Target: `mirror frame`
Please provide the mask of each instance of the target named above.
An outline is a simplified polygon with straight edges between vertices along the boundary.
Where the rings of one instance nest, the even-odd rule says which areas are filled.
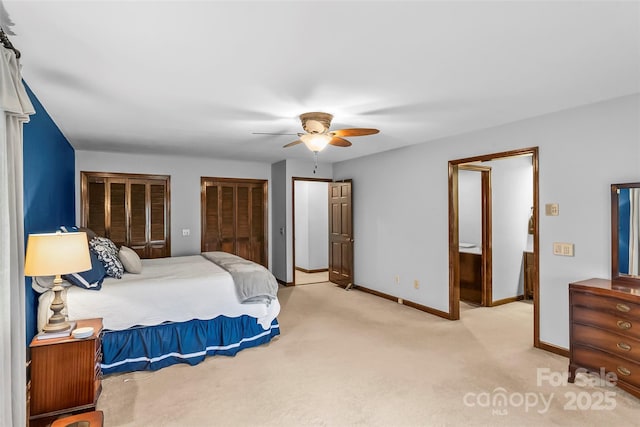
[[[640,188],[640,182],[630,183],[612,184],[611,187],[611,267],[612,274],[611,275],[612,281],[624,282],[628,284],[632,284],[640,286],[640,276],[621,275],[619,271],[619,238],[618,234],[619,224],[619,211],[618,190],[625,188]]]

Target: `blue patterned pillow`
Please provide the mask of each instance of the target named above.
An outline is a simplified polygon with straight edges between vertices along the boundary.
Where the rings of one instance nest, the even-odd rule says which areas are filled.
[[[124,273],[124,268],[118,257],[118,250],[116,245],[112,241],[107,238],[101,237],[95,237],[89,242],[89,246],[92,252],[94,252],[102,263],[108,276],[120,279]]]
[[[84,272],[74,273],[62,276],[62,278],[72,284],[82,288],[93,290],[100,290],[105,276],[106,274],[105,269],[102,263],[94,252],[90,251],[90,255],[92,268],[89,270]]]

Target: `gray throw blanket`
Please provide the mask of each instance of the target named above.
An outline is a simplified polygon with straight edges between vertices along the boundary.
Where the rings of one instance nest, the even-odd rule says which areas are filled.
[[[278,285],[276,280],[270,271],[261,265],[238,256],[229,253],[228,252],[203,252],[202,256],[218,265],[230,273],[235,284],[237,294],[241,303],[267,303],[277,298]]]

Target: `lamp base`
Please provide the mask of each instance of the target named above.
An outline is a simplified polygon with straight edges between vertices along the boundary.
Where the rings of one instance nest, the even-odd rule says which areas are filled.
[[[53,319],[50,319],[48,323],[43,327],[43,331],[46,333],[54,332],[58,332],[66,330],[70,328],[70,324],[65,320],[61,322],[53,322]]]
[[[57,332],[67,330],[70,326],[66,319],[66,317],[61,313],[65,306],[64,302],[61,296],[63,289],[61,285],[62,281],[60,275],[56,275],[54,281],[54,285],[52,289],[54,293],[54,298],[50,305],[50,309],[54,314],[48,319],[48,323],[43,328],[43,332]]]

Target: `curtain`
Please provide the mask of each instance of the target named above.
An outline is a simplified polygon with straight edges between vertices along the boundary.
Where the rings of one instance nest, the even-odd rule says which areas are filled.
[[[29,114],[35,113],[24,87],[20,75],[19,63],[13,51],[0,47],[0,349],[0,420],[0,426],[26,426],[26,364],[25,299],[25,284],[23,272],[24,252],[23,182],[23,165],[22,125],[29,120]]]
[[[630,208],[629,245],[629,274],[636,276],[640,275],[640,189],[631,188],[629,192],[630,200]]]

